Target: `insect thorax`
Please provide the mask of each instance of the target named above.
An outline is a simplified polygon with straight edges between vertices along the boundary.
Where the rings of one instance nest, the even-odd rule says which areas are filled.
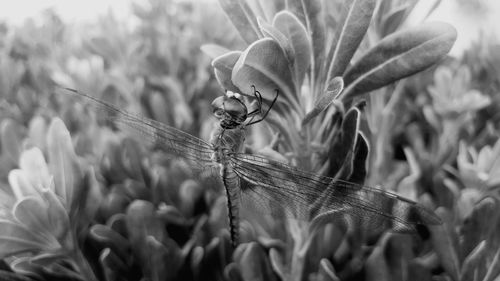
[[[238,153],[242,151],[245,138],[245,132],[244,127],[240,126],[234,129],[225,129],[219,126],[213,131],[210,141],[214,149],[213,160],[219,163],[224,164],[225,160],[233,153]]]

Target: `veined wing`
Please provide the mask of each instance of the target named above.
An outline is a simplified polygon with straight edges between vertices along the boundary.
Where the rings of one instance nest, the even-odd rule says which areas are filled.
[[[254,155],[244,154],[235,154],[230,159],[235,172],[242,180],[242,195],[256,202],[259,208],[265,208],[266,212],[278,217],[282,215],[303,220],[334,219],[344,219],[346,214],[358,218],[366,225],[374,227],[391,226],[395,230],[415,230],[415,225],[432,225],[441,224],[441,220],[433,212],[418,204],[399,195],[375,188],[356,184],[306,172],[291,166]]]
[[[149,118],[127,112],[103,101],[96,98],[69,88],[64,88],[67,92],[65,93],[85,98],[93,108],[104,113],[106,119],[117,125],[122,129],[138,136],[140,141],[144,141],[150,144],[158,147],[170,153],[175,154],[184,158],[201,168],[209,164],[214,164],[211,158],[213,150],[210,144],[203,140],[175,128]]]

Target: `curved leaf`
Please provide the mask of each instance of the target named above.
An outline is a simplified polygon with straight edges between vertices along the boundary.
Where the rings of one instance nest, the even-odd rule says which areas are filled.
[[[205,44],[200,47],[200,48],[203,52],[213,59],[214,59],[227,53],[231,51],[230,50],[217,44]]]
[[[37,190],[36,195],[41,190],[40,187],[47,188],[50,186],[51,177],[49,173],[48,167],[42,152],[39,148],[34,147],[22,152],[20,157],[19,164],[21,170],[24,174],[27,181]],[[22,194],[25,196],[35,194]]]
[[[216,58],[212,61],[212,66],[214,67],[214,71],[216,78],[219,83],[225,90],[229,90],[235,92],[241,92],[238,87],[234,85],[231,79],[233,69],[240,56],[242,52],[238,51],[232,51],[220,56]]]
[[[359,117],[361,113],[356,107],[352,107],[346,114],[342,123],[341,131],[338,137],[329,148],[329,159],[330,167],[327,175],[334,176],[337,178],[344,179],[350,175],[352,171],[352,161],[360,124]]]
[[[264,35],[273,39],[280,45],[284,53],[286,58],[289,62],[291,64],[293,64],[295,53],[288,38],[279,30],[273,26],[267,23],[263,20],[260,18],[258,18],[259,27]]]
[[[270,38],[265,38],[257,41],[250,45],[240,57],[233,69],[232,78],[232,82],[241,90],[240,94],[251,95],[252,84],[261,92],[263,98],[269,101],[274,100],[276,88],[280,90],[280,95],[293,106],[300,108],[298,105],[298,98],[292,73],[287,60],[281,48],[277,42]]]
[[[70,134],[69,133],[62,120],[58,118],[54,118],[49,126],[47,138],[47,151],[49,159],[49,168],[54,178],[55,190],[56,194],[60,196],[66,207],[70,208],[73,198],[74,189],[78,182],[79,169],[77,156],[74,150]]]
[[[329,86],[330,89],[326,92],[317,100],[315,105],[313,109],[308,113],[307,113],[302,122],[302,126],[306,124],[324,110],[332,103],[337,95],[342,91],[344,86],[343,81],[341,77],[335,77],[331,82]]]
[[[358,48],[369,26],[377,0],[356,0],[351,2],[349,9],[345,13],[345,18],[341,25],[340,25],[333,42],[334,52],[329,56],[327,60],[330,64],[328,69],[327,82],[332,77],[341,76],[349,64],[355,52]]]
[[[312,47],[309,35],[308,34],[306,28],[295,15],[287,11],[282,11],[275,15],[272,25],[283,34],[287,37],[293,50],[294,59],[292,63],[295,72],[297,84],[301,85],[304,78],[305,74],[311,63],[311,59]]]
[[[218,0],[221,6],[243,39],[248,43],[253,42],[257,40],[262,36],[259,31],[255,16],[250,8],[245,1],[237,0]]]
[[[379,43],[360,58],[358,62],[348,69],[344,76],[344,81],[347,86],[340,98],[351,98],[357,95],[382,87],[402,78],[409,76],[425,69],[435,63],[442,58],[448,53],[456,39],[457,33],[455,28],[450,25],[445,23],[433,22],[392,34],[383,39]]]

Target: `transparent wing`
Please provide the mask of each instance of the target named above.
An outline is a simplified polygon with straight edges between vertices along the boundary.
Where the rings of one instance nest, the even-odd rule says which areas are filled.
[[[433,225],[440,224],[441,220],[433,212],[414,202],[395,194],[379,189],[321,176],[306,172],[288,165],[257,156],[245,154],[234,154],[230,160],[235,172],[242,180],[242,196],[255,203],[257,207],[265,212],[278,217],[282,216],[305,220],[332,219],[343,219],[345,215],[352,216],[359,219],[365,224],[372,226],[390,225],[394,230],[415,230],[415,225]]]
[[[210,144],[203,140],[186,133],[182,131],[146,117],[134,114],[120,109],[96,98],[72,89],[64,88],[66,94],[70,94],[85,98],[94,109],[103,113],[106,119],[116,124],[119,128],[128,132],[138,137],[140,142],[145,142],[160,148],[165,151],[179,156],[190,161],[195,166],[201,169],[206,169],[207,165],[211,165],[215,164],[211,158],[213,150]]]

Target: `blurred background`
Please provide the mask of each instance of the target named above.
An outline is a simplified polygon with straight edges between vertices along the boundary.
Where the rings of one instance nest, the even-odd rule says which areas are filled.
[[[444,21],[457,28],[458,38],[449,55],[432,67],[395,84],[363,96],[368,105],[362,113],[360,127],[370,147],[365,184],[383,186],[421,203],[435,211],[444,220],[444,227],[416,242],[410,237],[384,232],[361,238],[343,228],[330,224],[314,231],[303,250],[289,245],[303,235],[298,225],[285,225],[264,218],[256,223],[242,222],[242,246],[233,251],[230,245],[225,201],[216,183],[195,174],[185,162],[150,149],[108,125],[82,103],[55,92],[54,83],[73,88],[120,107],[175,127],[207,140],[214,125],[210,103],[224,91],[215,76],[211,57],[203,52],[203,45],[217,44],[231,50],[244,50],[247,46],[216,0],[150,0],[106,1],[20,0],[0,4],[0,280],[363,280],[500,280],[500,44],[500,2],[493,0],[391,1],[374,16],[366,37],[356,54],[363,53],[378,40],[393,32],[428,21]],[[260,138],[250,138],[255,149],[274,155],[272,130],[262,129]],[[50,188],[63,204],[55,204],[47,193]],[[401,11],[396,18],[384,17],[395,11]],[[25,214],[50,214],[41,218]]]

